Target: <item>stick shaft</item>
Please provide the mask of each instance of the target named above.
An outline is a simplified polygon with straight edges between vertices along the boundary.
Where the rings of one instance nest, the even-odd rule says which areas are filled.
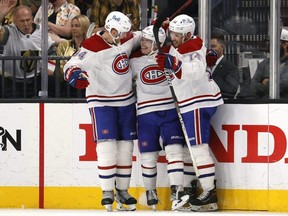
[[[170,11],[174,9],[168,8],[166,7],[158,16],[153,28],[153,32],[157,46],[159,53],[162,53],[158,36],[158,33],[159,29],[166,18],[169,17],[169,20],[171,20],[177,16],[180,13],[188,6],[193,2],[193,0],[189,0],[184,4],[170,16],[170,15],[172,12]],[[173,1],[178,1],[176,0],[175,0]]]
[[[193,2],[193,0],[189,0],[184,4],[175,12],[169,17],[169,20],[172,20],[173,19],[180,13],[188,6]]]
[[[184,136],[186,144],[187,144],[191,157],[195,172],[197,177],[199,177],[199,170],[198,170],[196,161],[195,156],[194,156],[192,147],[190,144],[189,138],[187,132],[182,116],[178,102],[177,96],[176,96],[173,85],[172,86],[172,81],[169,74],[166,68],[164,72],[169,85],[169,86],[172,96],[175,106],[178,116],[181,126]],[[167,11],[164,11],[158,18],[153,28],[153,32],[157,46],[159,53],[163,53],[159,40],[158,33],[159,29],[161,26],[164,20],[166,19]],[[175,12],[170,17],[170,19],[172,19],[176,16],[182,11],[190,4],[191,4],[193,0],[189,0],[183,5]]]
[[[175,106],[178,116],[179,120],[182,130],[185,140],[186,143],[190,153],[192,161],[196,176],[199,177],[199,170],[198,170],[196,161],[195,156],[194,156],[192,147],[190,144],[189,138],[187,132],[182,116],[178,102],[177,96],[176,96],[174,88],[172,84],[172,81],[168,72],[167,73],[167,69],[164,70],[166,70],[165,72],[166,78],[168,82],[171,93]]]

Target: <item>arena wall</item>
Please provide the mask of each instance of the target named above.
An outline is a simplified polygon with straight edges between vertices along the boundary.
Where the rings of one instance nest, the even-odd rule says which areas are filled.
[[[0,208],[38,208],[61,209],[102,209],[101,202],[101,192],[97,174],[97,155],[92,137],[90,119],[87,105],[84,103],[64,104],[42,103],[2,103],[0,107]],[[288,114],[288,106],[284,104],[225,104],[219,108],[212,121],[210,148],[216,162],[216,175],[220,209],[227,210],[255,210],[288,212],[288,202],[286,198],[288,194],[288,158],[287,154]],[[147,209],[139,159],[140,160],[136,141],[134,147],[133,167],[130,192],[138,199],[137,209]],[[159,210],[169,210],[171,205],[169,199],[169,182],[166,172],[166,163],[165,156],[162,151],[158,166],[158,192],[161,202],[158,207]]]

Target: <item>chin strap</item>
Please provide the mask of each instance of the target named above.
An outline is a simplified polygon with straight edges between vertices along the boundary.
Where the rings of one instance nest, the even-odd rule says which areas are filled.
[[[113,42],[117,47],[120,43],[120,39],[119,41],[121,33],[117,36],[119,37],[114,37],[109,30],[109,34],[112,38]],[[119,40],[118,42],[116,41]]]

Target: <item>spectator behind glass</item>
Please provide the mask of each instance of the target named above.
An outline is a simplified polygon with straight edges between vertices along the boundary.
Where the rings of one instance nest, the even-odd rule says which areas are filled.
[[[91,14],[91,9],[93,2],[93,0],[76,0],[75,3],[76,6],[79,7],[79,8],[81,12],[81,14],[85,15],[90,18]]]
[[[89,18],[86,16],[81,14],[74,17],[71,22],[72,35],[72,39],[61,42],[58,46],[56,51],[58,56],[72,56],[80,47],[83,40],[86,39],[86,34],[90,24]],[[66,63],[65,59],[61,63],[61,72],[63,78],[63,68]]]
[[[140,23],[139,4],[138,0],[94,0],[94,1],[91,8],[91,15],[90,20],[93,27],[95,23],[95,29],[92,31],[95,33],[98,31],[103,29],[105,22],[105,20],[108,14],[113,11],[118,11],[123,13],[130,18],[130,19],[132,23],[132,31],[140,30],[139,29]]]
[[[258,64],[258,65],[254,75],[252,78],[251,83],[251,91],[252,95],[256,98],[267,99],[269,98],[269,88],[270,66],[270,60],[271,59],[267,58]],[[280,75],[279,83],[280,97],[283,98],[288,98],[288,30],[284,28],[281,30],[280,43],[280,58],[279,77]]]
[[[90,17],[90,13],[91,15],[90,11],[91,5],[92,7],[93,0],[67,0],[67,2],[75,5],[80,9],[81,13],[82,14],[88,16],[86,17]]]
[[[40,0],[21,0],[23,5],[25,5],[31,8],[32,13],[33,17],[35,16],[38,10],[42,3],[42,1]]]
[[[14,23],[13,22],[13,11],[14,7],[16,7],[20,5],[20,0],[11,0],[9,1],[8,1],[9,6],[11,9],[5,16],[0,23],[0,24],[5,25]]]
[[[90,22],[87,16],[83,15],[77,15],[72,19],[71,23],[72,35],[72,39],[70,40],[64,41],[59,44],[56,51],[58,56],[71,56],[77,51],[78,51],[81,46],[83,40],[86,39],[86,34],[88,30],[90,23]],[[67,92],[67,85],[68,85],[70,89],[70,97],[78,96],[78,90],[69,86],[67,82],[62,82],[63,80],[64,75],[63,70],[65,64],[66,64],[67,60],[62,60],[60,63],[60,74],[59,74],[61,81],[61,89],[63,89],[61,92],[64,97],[69,96],[64,94]],[[85,97],[85,90],[81,90],[81,96]]]
[[[13,14],[14,24],[4,26],[0,26],[0,45],[4,46],[3,55],[6,56],[22,56],[26,57],[33,56],[39,56],[41,50],[42,40],[41,26],[33,23],[33,19],[31,9],[25,5],[20,5],[13,10]],[[1,76],[4,73],[4,86],[1,86],[1,90],[5,90],[6,97],[11,97],[12,93],[13,79],[15,79],[16,91],[16,97],[23,97],[24,87],[26,88],[27,97],[37,96],[41,86],[40,68],[41,64],[34,60],[18,60],[14,62],[10,60],[6,60],[5,63],[4,72],[1,71]],[[3,17],[13,9],[13,5],[11,6],[8,1],[0,1],[0,21],[2,21]],[[48,37],[48,47],[52,47],[53,41]],[[2,70],[2,61],[0,61],[0,69]],[[37,89],[36,94],[34,90],[35,85]],[[34,78],[36,73],[36,79]]]
[[[219,87],[221,91],[223,99],[224,98],[234,98],[235,95],[237,91],[239,82],[239,74],[237,68],[231,63],[226,59],[224,55],[225,47],[224,35],[220,32],[214,32],[211,36],[211,42],[210,40],[211,47],[216,53],[217,51],[217,59],[216,63],[212,68],[211,73],[212,71],[212,77],[213,79]]]
[[[41,5],[41,0],[10,0],[9,3],[12,7],[12,4],[15,8],[16,7],[20,5],[24,5],[30,7],[32,12],[33,18],[36,13],[38,9]],[[12,9],[4,18],[2,21],[2,25],[11,24],[13,23],[13,13]]]
[[[48,33],[50,33],[52,38],[56,41],[57,36],[59,37],[58,40],[59,42],[59,38],[71,39],[71,22],[72,18],[79,14],[80,14],[80,9],[76,6],[67,2],[66,0],[49,0],[48,7],[48,29],[49,27]],[[41,23],[42,21],[42,5],[38,10],[33,21],[37,24]]]

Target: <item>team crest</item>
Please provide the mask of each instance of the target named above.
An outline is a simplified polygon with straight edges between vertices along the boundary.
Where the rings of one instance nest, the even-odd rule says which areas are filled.
[[[29,73],[35,70],[37,64],[37,60],[25,59],[24,59],[20,61],[20,68],[24,71],[28,73]],[[21,51],[21,56],[26,57],[40,56],[39,55],[39,51],[37,50],[28,50],[24,51]]]
[[[117,74],[122,75],[128,73],[129,69],[129,62],[128,58],[129,59],[126,53],[122,53],[117,56],[116,57],[113,62],[112,67],[113,71]]]
[[[142,69],[141,73],[140,74],[142,75],[140,75],[142,83],[146,84],[147,85],[152,85],[159,84],[165,81],[166,80],[166,76],[165,76],[164,72],[159,69],[158,65],[150,65]]]

